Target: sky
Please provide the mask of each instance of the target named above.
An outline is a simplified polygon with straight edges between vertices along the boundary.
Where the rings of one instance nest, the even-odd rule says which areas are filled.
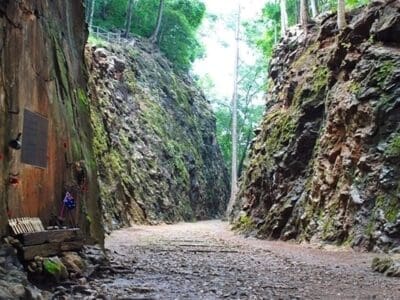
[[[212,27],[209,21],[205,20],[200,31],[202,32],[201,36],[201,40],[206,49],[206,56],[202,59],[196,61],[193,66],[193,73],[202,77],[207,74],[215,84],[215,88],[214,92],[219,99],[225,99],[230,100],[233,92],[233,81],[235,54],[235,34],[234,29],[227,28],[225,20],[230,20],[234,21],[238,6],[238,1],[203,0],[207,8],[207,13],[219,16],[218,20]],[[261,14],[262,7],[267,0],[241,0],[242,16],[242,21],[254,18]],[[241,60],[252,61],[252,53],[245,45],[241,45],[240,51]]]

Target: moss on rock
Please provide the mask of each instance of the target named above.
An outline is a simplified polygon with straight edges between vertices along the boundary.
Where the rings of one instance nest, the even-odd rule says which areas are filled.
[[[97,154],[101,192],[106,223],[110,229],[134,223],[146,223],[188,221],[217,217],[223,214],[228,196],[228,179],[219,148],[215,141],[215,119],[206,100],[187,75],[177,74],[157,51],[150,55],[144,49],[149,46],[143,41],[138,41],[136,48],[112,46],[107,49],[94,47],[90,53],[91,59],[90,63],[94,71],[92,75],[92,122],[95,134],[94,147]],[[127,55],[134,50],[135,55]]]
[[[233,218],[233,224],[256,223],[255,232],[264,237],[272,238],[326,241],[337,244],[347,244],[361,248],[387,251],[400,246],[397,238],[400,234],[399,217],[400,207],[399,194],[400,170],[398,162],[400,155],[399,120],[399,103],[398,99],[400,60],[399,52],[393,51],[392,44],[372,42],[368,28],[391,17],[391,12],[396,10],[393,3],[385,2],[353,12],[347,32],[340,32],[333,29],[336,23],[334,16],[328,16],[321,24],[311,25],[307,34],[297,31],[287,35],[276,48],[270,67],[270,80],[267,98],[268,107],[259,130],[250,150],[248,167],[243,176]],[[249,220],[241,220],[241,214],[244,210]]]

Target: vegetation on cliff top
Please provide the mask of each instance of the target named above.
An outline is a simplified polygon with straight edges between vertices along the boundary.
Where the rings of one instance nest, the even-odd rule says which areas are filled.
[[[189,69],[194,60],[202,55],[203,49],[197,37],[197,31],[202,21],[205,11],[205,5],[199,0],[166,0],[162,13],[162,18],[158,35],[156,41],[159,47],[164,53],[174,64],[178,68],[186,70]],[[141,0],[133,1],[132,7],[128,7],[133,0],[91,0],[95,1],[92,24],[106,29],[112,31],[121,31],[125,29],[129,18],[131,20],[128,32],[141,37],[150,38],[154,32],[157,25],[157,21],[159,6],[159,0]],[[87,1],[87,7],[90,7],[90,1]]]

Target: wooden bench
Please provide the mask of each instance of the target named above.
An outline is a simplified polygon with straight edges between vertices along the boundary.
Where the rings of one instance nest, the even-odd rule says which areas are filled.
[[[21,255],[24,260],[32,260],[36,256],[40,256],[45,257],[57,255],[66,251],[80,251],[83,245],[83,240],[81,232],[79,228],[64,229],[46,230],[39,218],[17,218],[9,220],[9,224],[15,237],[20,241],[22,245],[19,250]]]

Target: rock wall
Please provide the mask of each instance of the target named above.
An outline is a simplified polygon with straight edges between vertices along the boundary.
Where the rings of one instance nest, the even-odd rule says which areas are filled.
[[[78,201],[78,206],[74,213],[75,222],[89,235],[102,242],[101,215],[97,199],[98,195],[95,163],[92,151],[88,101],[86,97],[87,77],[84,62],[84,47],[87,37],[82,1],[20,0],[0,1],[0,182],[0,235],[6,233],[7,217],[40,217],[47,226],[60,212],[62,201],[66,191],[70,191]],[[45,166],[39,167],[21,162],[21,152],[32,146],[29,141],[33,142],[47,135],[47,140],[38,151],[44,154]],[[25,108],[49,121],[47,129],[40,132],[34,130],[35,136],[24,135],[24,114]],[[22,150],[14,150],[8,146],[10,140],[15,139],[22,132]],[[35,156],[36,151],[26,152],[28,156]]]
[[[214,116],[207,101],[189,76],[174,71],[170,63],[152,45],[137,39],[134,45],[123,47],[115,45],[92,46],[87,53],[91,76],[91,86],[92,122],[95,132],[94,145],[99,168],[99,179],[105,224],[110,229],[134,223],[143,223],[172,222],[214,218],[223,214],[228,197],[229,182],[215,134],[216,128]]]
[[[335,14],[322,16],[315,25],[311,25],[307,36],[299,29],[278,45],[270,67],[270,91],[266,99],[272,107],[268,110],[252,145],[249,165],[241,183],[241,191],[235,205],[235,226],[264,238],[310,240],[324,241],[372,250],[389,250],[400,246],[400,34],[400,1],[374,1],[370,6],[352,12],[347,15],[349,26],[341,33],[337,29]]]

